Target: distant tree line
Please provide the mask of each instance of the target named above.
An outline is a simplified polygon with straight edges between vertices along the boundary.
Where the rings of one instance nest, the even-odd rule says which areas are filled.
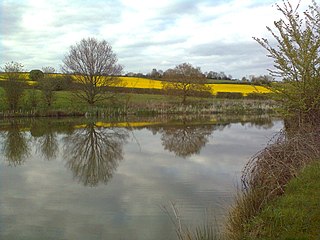
[[[240,79],[234,78],[229,74],[224,73],[226,72],[220,71],[222,72],[211,71],[201,72],[201,69],[200,71],[203,77],[204,78],[208,80],[208,84],[213,82],[209,80],[223,80],[231,81],[231,80],[238,83],[241,83],[259,85],[270,85],[270,83],[274,81],[274,78],[270,75],[250,75],[246,77],[245,76]],[[158,80],[164,80],[164,82],[167,78],[166,76],[169,74],[171,69],[168,69],[164,71],[160,69],[160,70],[153,68],[150,72],[145,74],[140,72],[140,73],[129,72],[123,75],[127,77],[131,77],[148,78]]]
[[[170,69],[168,69],[164,71],[160,69],[161,70],[157,70],[156,68],[152,68],[151,72],[145,74],[143,73],[138,73],[130,72],[125,74],[124,76],[131,77],[138,77],[156,79],[164,79]],[[226,73],[222,72],[208,71],[210,72],[201,72],[204,78],[208,79],[217,80],[233,80],[232,75],[228,74],[228,76]]]
[[[270,75],[249,75],[249,77],[243,77],[241,80],[241,82],[247,83],[251,83],[255,85],[262,85],[269,86],[275,79]]]

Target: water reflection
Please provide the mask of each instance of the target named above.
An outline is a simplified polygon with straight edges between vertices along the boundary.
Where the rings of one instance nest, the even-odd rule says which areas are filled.
[[[186,158],[199,153],[204,148],[213,132],[217,130],[221,131],[227,126],[234,122],[248,123],[259,128],[267,129],[273,126],[272,118],[264,116],[216,116],[197,118],[187,116],[183,116],[173,119],[168,119],[157,118],[130,122],[133,124],[122,122],[115,122],[111,123],[105,122],[99,122],[99,127],[97,120],[79,119],[39,119],[11,120],[4,122],[0,125],[0,133],[2,150],[3,156],[10,166],[17,166],[23,164],[30,154],[31,148],[30,144],[32,143],[37,152],[46,160],[53,160],[57,158],[61,149],[66,163],[66,167],[72,171],[75,179],[87,186],[95,186],[100,183],[107,183],[111,178],[119,163],[123,158],[123,146],[127,141],[131,128],[117,127],[115,126],[125,126],[136,125],[149,130],[156,134],[160,134],[163,148],[179,157]],[[63,148],[60,147],[59,137],[63,133]]]
[[[268,129],[273,127],[273,123],[272,118],[263,115],[259,116],[236,116],[230,115],[226,116],[222,115],[217,115],[216,118],[212,119],[208,116],[194,118],[194,116],[180,116],[180,118],[173,120],[171,123],[160,126],[152,126],[147,128],[155,134],[157,133],[161,134],[161,139],[164,149],[175,154],[178,157],[186,158],[196,154],[199,154],[201,150],[207,143],[213,131],[221,131],[232,123],[240,122],[244,125],[249,123],[250,126],[256,127],[259,129]]]
[[[7,131],[5,132],[1,132],[2,142],[2,151],[4,155],[5,160],[9,163],[10,166],[17,166],[22,164],[30,154],[30,148],[28,140],[25,132],[21,131],[18,122],[14,121],[10,121],[9,125],[7,127]]]
[[[165,150],[175,153],[175,155],[184,158],[188,157],[195,154],[198,154],[203,147],[205,146],[208,141],[208,139],[215,127],[215,125],[190,125],[190,123],[184,121],[181,125],[161,127],[158,131],[162,136],[161,137],[162,144]]]
[[[250,118],[229,121],[217,116],[204,119],[152,119],[147,121],[142,119],[112,123],[106,120],[70,119],[55,119],[9,120],[0,122],[0,158],[7,159],[9,149],[26,150],[19,153],[23,167],[9,167],[7,162],[0,162],[0,187],[2,191],[0,195],[0,239],[133,239],[146,240],[175,239],[175,233],[168,217],[159,207],[168,204],[171,200],[177,203],[183,219],[186,224],[198,223],[203,218],[204,208],[219,207],[217,215],[219,219],[224,213],[225,206],[232,201],[236,176],[251,155],[255,153],[273,132],[283,124],[275,122],[275,127],[269,130],[264,130],[270,123],[268,118],[264,125],[259,119],[259,130]],[[132,126],[124,129],[120,126]]]
[[[100,128],[96,126],[95,122],[90,122],[83,128],[75,130],[74,132],[63,139],[64,143],[64,156],[67,162],[67,166],[73,173],[75,178],[76,178],[86,186],[95,186],[100,182],[107,183],[112,176],[118,165],[119,161],[123,159],[123,145],[126,141],[129,135],[127,130],[123,128]]]
[[[56,159],[59,148],[58,144],[56,126],[52,123],[54,122],[40,120],[33,123],[30,130],[32,136],[33,136],[35,140],[35,145],[38,153],[39,151],[43,157],[48,160]]]

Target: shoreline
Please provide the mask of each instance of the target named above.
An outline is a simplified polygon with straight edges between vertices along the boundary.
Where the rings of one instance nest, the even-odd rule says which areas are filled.
[[[303,221],[295,221],[294,214],[300,211],[298,207],[304,206],[308,201],[312,200],[312,195],[304,193],[314,188],[306,181],[298,185],[303,191],[291,193],[293,194],[306,194],[300,198],[298,206],[284,209],[282,205],[280,210],[274,205],[282,201],[292,200],[288,194],[292,182],[299,182],[304,176],[304,169],[312,168],[312,164],[319,164],[320,153],[319,142],[319,130],[312,128],[306,128],[293,132],[288,131],[280,133],[267,147],[252,157],[243,170],[242,181],[242,188],[235,200],[235,204],[231,208],[226,224],[226,237],[231,240],[254,239],[313,239],[302,230],[312,222],[307,221],[308,216],[302,216]],[[299,226],[301,231],[293,234],[294,230],[286,231],[292,225]],[[320,229],[320,217],[315,221],[316,229]],[[296,233],[301,234],[302,238],[294,238]],[[314,185],[320,186],[319,177]],[[320,231],[318,233],[312,237],[320,237]],[[320,192],[317,197],[318,198],[317,205],[320,201]],[[315,174],[320,175],[320,167]],[[285,215],[287,211],[292,211],[292,213]],[[308,209],[306,214],[313,209]],[[283,235],[279,235],[281,230]]]

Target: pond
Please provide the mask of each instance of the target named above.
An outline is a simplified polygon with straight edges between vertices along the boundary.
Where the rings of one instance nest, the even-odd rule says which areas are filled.
[[[221,222],[233,199],[242,169],[249,158],[266,145],[272,136],[283,127],[282,121],[265,116],[247,116],[227,117],[218,115],[198,118],[180,117],[173,119],[166,117],[124,120],[88,119],[13,119],[0,121],[0,239],[114,239],[147,240],[176,239],[174,226],[164,208],[170,209],[173,203],[178,209],[184,224],[194,226],[203,222],[208,212]]]

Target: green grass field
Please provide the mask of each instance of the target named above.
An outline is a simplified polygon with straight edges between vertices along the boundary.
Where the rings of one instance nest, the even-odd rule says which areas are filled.
[[[267,205],[261,213],[253,219],[252,223],[248,227],[249,232],[255,232],[259,231],[260,237],[251,238],[249,237],[246,239],[267,240],[271,240],[275,239],[284,240],[303,240],[320,239],[320,162],[317,161],[306,167],[296,178],[291,180],[287,186],[284,195]]]
[[[180,98],[176,96],[172,96],[156,94],[146,94],[124,93],[118,93],[114,99],[106,100],[101,102],[97,102],[95,106],[103,108],[112,104],[114,106],[124,105],[127,103],[134,105],[159,104],[163,104],[168,103],[177,104],[180,102]],[[57,110],[60,109],[67,109],[82,110],[88,108],[88,104],[75,96],[69,91],[55,91],[54,95],[54,99],[52,108]],[[45,107],[41,92],[38,90],[26,89],[20,103],[20,108],[24,109],[28,109],[30,104],[30,96],[34,97],[35,96],[37,100],[38,107]],[[0,87],[0,111],[4,111],[7,107],[5,101],[5,94],[3,88]],[[212,99],[204,98],[198,99],[200,98],[190,97],[190,103],[201,101],[203,103],[207,102],[208,103],[213,101]]]

